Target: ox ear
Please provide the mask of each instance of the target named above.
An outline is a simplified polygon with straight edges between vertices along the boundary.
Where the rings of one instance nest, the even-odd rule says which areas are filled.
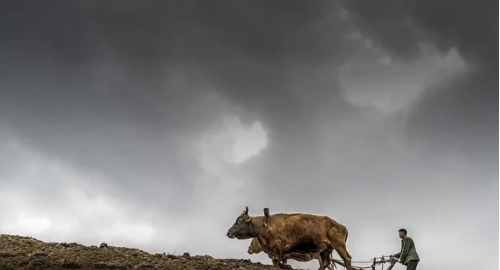
[[[251,221],[251,217],[249,215],[245,220],[246,224],[247,223]]]
[[[246,215],[248,215],[248,206],[246,206],[244,213]]]
[[[266,218],[269,217],[269,208],[264,208],[263,212],[264,210],[264,215]]]

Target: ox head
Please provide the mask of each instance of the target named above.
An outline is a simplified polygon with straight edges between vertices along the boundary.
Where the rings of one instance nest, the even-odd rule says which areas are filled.
[[[248,250],[248,254],[257,254],[263,251],[262,250],[262,249],[257,239],[258,238],[253,238],[250,245],[249,244]]]
[[[236,238],[240,240],[248,239],[252,238],[256,236],[251,222],[251,218],[248,214],[248,207],[246,207],[244,211],[237,217],[235,222],[229,229],[226,235],[230,238],[232,239]]]

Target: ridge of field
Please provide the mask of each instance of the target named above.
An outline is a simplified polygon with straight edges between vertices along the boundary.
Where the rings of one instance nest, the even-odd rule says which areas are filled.
[[[162,253],[153,254],[134,248],[109,246],[104,243],[100,246],[87,246],[76,243],[45,242],[32,237],[14,235],[0,234],[0,270],[34,270],[45,269],[49,270],[78,269],[92,270],[97,269],[105,270],[118,269],[127,270],[131,269],[152,270],[178,270],[182,269],[199,270],[264,270],[277,269],[271,265],[265,265],[259,262],[253,262],[247,259],[218,259],[208,255],[198,256],[192,256],[188,253],[177,255]]]

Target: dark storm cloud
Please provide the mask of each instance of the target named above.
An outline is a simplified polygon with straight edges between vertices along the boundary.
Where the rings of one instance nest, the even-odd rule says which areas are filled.
[[[264,122],[274,140],[291,142],[312,133],[308,125],[316,112],[311,109],[315,101],[335,101],[336,90],[326,78],[332,75],[315,75],[311,66],[340,61],[347,48],[335,37],[344,34],[339,20],[336,25],[330,22],[332,4],[317,2],[288,1],[284,7],[281,2],[185,1],[162,1],[139,4],[134,1],[78,1],[34,2],[8,1],[4,6],[1,22],[2,41],[2,86],[1,115],[13,129],[20,133],[28,143],[52,156],[71,161],[83,169],[98,170],[118,181],[124,190],[134,187],[135,192],[146,195],[146,200],[162,197],[165,190],[190,190],[189,178],[198,170],[189,151],[179,146],[186,136],[197,137],[213,120],[216,104],[201,105],[208,84],[221,94],[242,105]],[[307,91],[324,93],[304,101],[292,91],[295,83],[291,77],[304,76],[303,85],[316,85]],[[161,187],[149,192],[147,184],[135,187],[138,180]],[[339,102],[335,109],[349,105]],[[292,71],[295,65],[304,71]]]
[[[435,154],[441,152],[459,151],[459,155],[468,155],[471,162],[485,166],[493,173],[498,174],[498,45],[498,2],[485,2],[480,5],[472,1],[465,1],[459,5],[452,1],[440,1],[438,5],[433,1],[392,1],[382,8],[376,8],[375,2],[359,1],[346,1],[347,5],[353,20],[373,39],[404,59],[408,60],[420,57],[419,44],[425,40],[429,40],[445,51],[455,46],[472,67],[472,71],[447,83],[434,86],[434,90],[423,96],[417,109],[411,115],[409,125],[409,135],[413,138],[436,150]]]
[[[171,134],[199,133],[211,122],[210,113],[201,110],[195,111],[182,105],[202,95],[204,84],[213,84],[217,91],[251,111],[265,124],[271,137],[272,150],[265,158],[261,178],[270,193],[286,197],[280,186],[287,182],[292,193],[302,191],[307,184],[299,179],[316,178],[339,178],[327,182],[328,187],[348,185],[341,170],[331,168],[327,152],[317,130],[318,125],[348,116],[362,125],[363,115],[339,96],[336,68],[352,51],[341,37],[351,30],[346,22],[332,17],[338,5],[334,3],[293,1],[284,6],[277,2],[246,2],[218,1],[214,2],[176,1],[151,2],[140,4],[136,2],[68,1],[29,4],[24,2],[12,1],[7,3],[1,25],[6,38],[2,45],[4,58],[4,96],[1,114],[34,143],[57,156],[75,160],[77,164],[103,170],[131,185],[138,179],[165,180],[170,184],[174,178],[179,188],[189,188],[186,172],[198,170],[189,163],[190,155],[178,150],[179,137]],[[476,42],[467,41],[476,36],[475,28],[457,17],[464,13],[456,8],[453,14],[439,13],[441,8],[424,4],[394,4],[380,10],[364,2],[348,2],[350,17],[377,42],[406,59],[419,57],[418,44],[420,40],[430,39],[444,49],[456,45],[467,58],[485,60],[474,56],[482,52],[476,44],[486,43],[492,38],[488,31]],[[440,130],[444,126],[431,119],[439,119],[456,127],[461,127],[456,113],[446,111],[434,97],[428,95],[413,114],[409,127],[411,135],[427,142],[433,141],[433,133],[441,137],[452,129]],[[468,87],[460,87],[465,94],[449,91],[441,91],[465,98],[446,98],[451,104],[445,108],[464,108],[477,114],[477,106],[462,104],[470,101],[469,95],[474,92],[485,93],[474,95],[477,105],[489,99],[491,86],[486,86],[476,91],[468,91]],[[173,73],[180,74],[187,83],[181,86],[171,84]],[[297,205],[305,202],[309,196],[298,194]],[[434,13],[451,18],[436,22]],[[369,164],[372,157],[368,155],[357,164]],[[436,109],[440,117],[426,117]],[[481,27],[486,16],[475,16],[485,18],[474,23]],[[375,163],[368,167],[378,171]],[[394,164],[388,159],[379,162]],[[367,141],[360,134],[359,141]],[[456,32],[456,28],[469,30]],[[201,118],[195,114],[209,115]]]
[[[496,45],[498,41],[498,26],[497,21],[498,15],[497,11],[498,3],[492,1],[483,3],[479,5],[472,1],[465,1],[458,5],[453,1],[442,1],[438,4],[434,1],[385,1],[383,7],[378,2],[357,1],[342,1],[350,13],[350,18],[354,20],[359,28],[365,31],[376,41],[381,43],[395,53],[409,60],[419,56],[419,43],[424,40],[430,40],[442,50],[446,50],[452,47],[457,47],[461,53],[465,55],[468,61],[474,62],[479,61],[483,64],[494,66],[495,58],[499,54]]]
[[[12,57],[19,56],[14,53],[29,48],[30,54],[43,53],[51,62],[41,64],[44,68],[53,63],[57,63],[76,72],[87,72],[93,68],[92,63],[100,58],[114,60],[116,65],[126,65],[126,70],[132,70],[134,80],[148,80],[148,85],[141,89],[141,96],[149,102],[163,98],[158,92],[162,92],[155,83],[164,75],[166,67],[180,67],[194,80],[200,76],[218,85],[221,91],[241,102],[247,102],[253,106],[264,106],[269,109],[294,111],[297,105],[289,91],[288,79],[290,66],[327,63],[336,58],[340,58],[343,49],[342,43],[332,36],[342,34],[339,26],[333,27],[322,20],[331,14],[324,2],[310,2],[290,1],[284,6],[276,2],[246,2],[218,1],[209,3],[188,1],[182,2],[165,1],[139,5],[132,1],[109,2],[104,3],[99,1],[67,2],[49,5],[40,2],[34,7],[25,3],[9,2],[3,18],[7,42],[3,45]],[[120,85],[123,89],[113,90],[126,98],[135,99],[137,95],[125,85]],[[16,60],[16,65],[6,70],[16,74],[21,64]],[[42,74],[46,78],[55,74]],[[151,115],[140,120],[146,121]]]

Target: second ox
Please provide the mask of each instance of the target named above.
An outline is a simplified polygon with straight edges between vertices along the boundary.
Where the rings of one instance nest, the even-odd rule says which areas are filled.
[[[321,257],[319,253],[301,253],[296,252],[292,253],[286,254],[284,256],[284,260],[280,261],[284,264],[286,264],[287,260],[288,259],[292,259],[301,262],[307,262],[312,260],[315,259],[321,264]],[[263,251],[259,243],[257,238],[253,238],[248,248],[248,253],[251,254],[257,254],[262,252]],[[327,267],[329,270],[333,270],[333,267],[335,267],[335,265],[332,259],[333,259],[330,254],[330,258],[331,262]],[[268,256],[272,259],[271,255]]]

